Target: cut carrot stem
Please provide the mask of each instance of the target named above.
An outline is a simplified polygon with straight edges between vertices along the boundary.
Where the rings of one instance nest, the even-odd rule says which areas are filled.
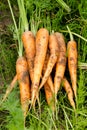
[[[64,76],[66,65],[66,47],[64,37],[62,33],[56,32],[55,35],[57,38],[58,43],[59,47],[59,57],[56,64],[56,69],[54,79],[54,83],[55,95],[55,99],[56,101],[57,94],[60,88],[61,82]]]
[[[26,57],[19,57],[17,60],[16,64],[16,68],[17,78],[19,83],[20,91],[20,95],[22,108],[24,115],[25,118],[28,110],[29,102],[31,95],[30,85],[29,80],[28,67],[27,62],[25,58]]]
[[[35,38],[32,32],[31,31],[27,31],[22,34],[22,39],[25,51],[28,64],[29,72],[32,83],[33,83],[34,67],[34,63],[35,53],[36,48],[35,47]]]
[[[34,108],[34,104],[36,103],[34,103],[37,97],[38,90],[41,76],[44,63],[46,55],[48,44],[49,34],[47,30],[48,29],[42,28],[37,32],[36,37],[36,54],[34,64],[34,78],[32,86],[32,91],[31,102]]]
[[[73,108],[74,110],[75,108],[75,103],[73,99],[73,92],[71,87],[67,79],[64,77],[62,81],[63,81],[63,86],[68,96],[68,101],[69,99],[70,104]]]

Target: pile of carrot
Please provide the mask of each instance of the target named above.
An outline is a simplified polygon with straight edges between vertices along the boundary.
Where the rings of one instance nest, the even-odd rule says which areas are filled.
[[[11,84],[9,89],[6,92],[6,94],[3,99],[4,100],[12,89],[16,82],[17,81],[18,81],[20,90],[20,97],[21,101],[22,109],[24,113],[24,116],[26,116],[29,106],[35,108],[35,106],[36,100],[40,106],[39,93],[43,86],[45,92],[46,100],[49,106],[51,106],[52,110],[55,110],[55,105],[57,102],[57,96],[61,86],[65,89],[66,92],[71,106],[72,106],[74,110],[76,106],[75,101],[75,100],[77,96],[77,45],[73,38],[66,44],[65,41],[63,34],[58,32],[55,32],[51,34],[49,34],[48,30],[45,28],[40,28],[37,32],[35,37],[31,31],[25,31],[22,35],[22,40],[24,48],[24,56],[20,56],[17,60],[16,65],[16,75]],[[70,84],[69,82],[65,76],[65,70],[67,69],[69,70],[70,82],[71,80]],[[68,68],[66,68],[66,64],[68,64]]]

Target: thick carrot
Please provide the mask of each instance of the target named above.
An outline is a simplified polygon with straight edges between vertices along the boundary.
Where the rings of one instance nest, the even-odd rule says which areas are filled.
[[[51,90],[49,84],[48,86],[47,81],[44,85],[45,95],[46,96],[46,100],[48,104],[52,109],[53,111],[54,109],[54,103],[53,98],[53,94]]]
[[[6,99],[11,92],[14,88],[17,82],[17,75],[15,75],[13,79],[7,89],[4,96],[3,97],[3,98],[0,104],[2,104]]]
[[[20,95],[21,101],[22,109],[24,113],[24,117],[25,117],[28,110],[29,102],[31,94],[29,80],[28,67],[27,62],[25,57],[19,57],[17,60],[16,64],[16,68],[17,78],[19,83],[20,91]]]
[[[34,63],[35,53],[35,38],[32,32],[30,31],[25,31],[22,35],[22,39],[25,51],[28,64],[29,72],[32,83],[33,81],[34,67]]]
[[[70,103],[74,110],[75,108],[75,104],[73,98],[73,92],[69,83],[67,79],[64,77],[62,81],[63,81],[63,86],[68,96],[68,99]]]
[[[53,34],[51,34],[49,38],[49,43],[50,55],[47,66],[47,68],[42,79],[42,81],[39,88],[41,89],[46,82],[49,76],[52,71],[53,68],[58,58],[59,49],[57,39],[55,35]]]
[[[62,33],[60,33],[56,32],[55,35],[57,39],[59,47],[59,51],[60,51],[59,53],[59,57],[56,64],[56,70],[54,79],[54,83],[55,95],[56,96],[58,91],[60,88],[60,86],[62,79],[64,76],[66,65],[66,47],[64,39],[64,35],[63,37]]]
[[[34,78],[32,86],[32,93],[31,100],[31,104],[34,105],[34,103],[37,97],[36,96],[37,94],[35,93],[38,93],[38,89],[41,76],[42,72],[42,70],[44,63],[46,55],[48,43],[49,35],[48,31],[44,28],[42,28],[37,32],[36,37],[36,54],[34,64]]]
[[[77,97],[77,44],[74,40],[72,35],[68,27],[68,30],[70,34],[70,39],[72,39],[68,42],[67,46],[68,56],[68,66],[71,80],[72,86],[74,93],[75,97]]]

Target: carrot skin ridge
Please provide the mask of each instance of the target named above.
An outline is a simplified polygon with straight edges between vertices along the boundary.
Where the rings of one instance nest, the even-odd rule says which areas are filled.
[[[20,96],[22,108],[24,115],[25,118],[28,110],[29,102],[31,95],[30,85],[29,78],[28,67],[27,62],[25,57],[19,57],[16,62],[16,69],[17,77],[19,84],[20,92]]]

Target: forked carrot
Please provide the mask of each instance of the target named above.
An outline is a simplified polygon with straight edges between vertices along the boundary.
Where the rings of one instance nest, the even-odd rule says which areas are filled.
[[[74,93],[75,97],[77,97],[77,44],[73,38],[73,36],[70,31],[69,27],[67,25],[68,30],[70,34],[70,39],[71,39],[68,43],[67,47],[68,55],[68,66],[71,80],[72,86]]]
[[[13,79],[7,89],[4,95],[0,104],[2,104],[6,99],[11,92],[14,88],[16,86],[17,80],[17,75],[15,75]]]
[[[16,64],[16,68],[17,78],[19,83],[20,91],[20,95],[21,101],[22,109],[24,113],[24,117],[26,117],[26,114],[28,110],[29,102],[31,96],[31,92],[30,87],[29,80],[28,67],[27,62],[25,57],[19,57],[17,60]]]
[[[51,34],[49,38],[49,43],[50,55],[47,66],[47,68],[42,79],[39,89],[41,89],[46,82],[50,74],[51,73],[54,66],[58,58],[59,49],[57,39],[55,35],[53,34]]]
[[[36,98],[38,98],[36,93],[38,93],[38,89],[39,85],[42,72],[42,70],[44,63],[46,55],[48,44],[49,34],[47,30],[48,29],[43,28],[39,29],[39,30],[36,35],[36,54],[34,64],[34,78],[32,86],[32,90],[31,101],[31,105],[33,105],[34,106]]]
[[[73,99],[73,92],[71,87],[67,79],[64,77],[62,81],[63,81],[63,86],[68,96],[68,101],[69,99],[70,104],[73,108],[74,110],[75,108],[75,103]]]
[[[25,51],[28,64],[29,72],[32,83],[33,81],[34,67],[34,63],[35,53],[35,38],[32,32],[30,31],[25,31],[22,35],[22,39]]]
[[[60,88],[61,82],[64,76],[66,65],[66,47],[63,34],[58,32],[56,32],[55,35],[57,39],[59,47],[59,57],[56,64],[56,70],[54,79],[54,83],[55,95],[55,99]]]

